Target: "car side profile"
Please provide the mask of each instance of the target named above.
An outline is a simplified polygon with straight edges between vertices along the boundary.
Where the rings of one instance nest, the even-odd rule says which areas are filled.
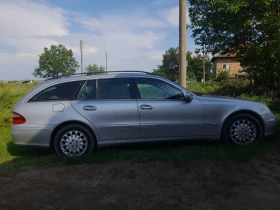
[[[253,101],[222,97],[210,96],[200,96],[193,93],[181,86],[164,78],[145,72],[106,72],[108,73],[94,75],[64,76],[43,81],[26,94],[15,106],[13,110],[13,123],[11,134],[15,144],[48,147],[53,147],[57,153],[71,157],[83,156],[92,152],[97,147],[125,143],[197,139],[217,140],[222,138],[227,144],[240,145],[247,145],[260,141],[263,137],[274,133],[276,118],[267,106],[262,103]]]

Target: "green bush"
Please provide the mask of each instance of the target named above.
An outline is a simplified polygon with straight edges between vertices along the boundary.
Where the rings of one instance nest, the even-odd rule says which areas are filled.
[[[229,76],[229,72],[227,71],[222,71],[218,74],[217,79],[217,80],[222,81],[224,81],[228,80]]]

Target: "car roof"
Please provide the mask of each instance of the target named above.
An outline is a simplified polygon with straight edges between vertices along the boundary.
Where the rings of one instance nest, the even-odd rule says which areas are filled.
[[[84,80],[98,79],[109,78],[117,78],[132,77],[136,76],[137,77],[141,76],[148,77],[158,77],[158,76],[153,74],[153,73],[137,71],[128,71],[130,72],[122,71],[111,71],[113,72],[108,72],[97,74],[83,73],[70,75],[68,76],[61,76],[53,78],[48,79],[41,82],[45,86],[47,86],[51,84],[54,84],[66,82]]]
[[[122,72],[117,71],[119,72],[107,72],[100,74],[85,74],[87,73],[71,75],[56,77],[57,78],[52,78],[42,81],[35,87],[28,92],[18,103],[25,102],[32,96],[40,91],[53,85],[54,85],[67,82],[76,81],[82,81],[96,79],[117,78],[125,78],[138,77],[151,78],[155,78],[171,83],[181,89],[187,90],[189,92],[188,90],[177,84],[176,83],[162,77],[161,77],[149,72],[131,71],[120,71]]]
[[[54,78],[47,79],[43,81],[42,81],[35,87],[31,90],[20,100],[21,102],[26,101],[29,97],[42,90],[50,86],[61,83],[74,81],[87,80],[96,79],[115,78],[136,77],[142,76],[146,78],[149,77],[158,78],[158,76],[148,72],[138,72],[134,71],[136,72],[107,72],[103,74],[79,74],[64,76],[62,76]]]

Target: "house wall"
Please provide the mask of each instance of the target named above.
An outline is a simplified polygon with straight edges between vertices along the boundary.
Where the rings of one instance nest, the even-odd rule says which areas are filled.
[[[242,67],[241,67],[239,62],[234,59],[230,58],[217,58],[219,59],[215,59],[214,63],[213,61],[214,70],[214,74],[217,76],[223,69],[223,64],[229,64],[230,66],[230,75],[231,77],[235,77],[235,74],[239,75],[243,75],[247,74],[243,72],[241,73]]]

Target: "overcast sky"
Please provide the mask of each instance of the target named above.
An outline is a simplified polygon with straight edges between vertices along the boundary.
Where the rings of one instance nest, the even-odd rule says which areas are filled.
[[[62,44],[71,49],[80,65],[80,53],[79,42],[81,38],[86,42],[84,46],[84,66],[91,64],[96,64],[105,66],[105,53],[108,52],[108,70],[135,70],[152,71],[162,60],[162,55],[168,48],[179,46],[178,33],[179,15],[178,0],[36,0],[0,0],[0,80],[33,79],[32,73],[35,67],[38,66],[38,55],[42,53],[44,47],[50,47],[51,44]],[[193,51],[195,46],[189,30],[187,32],[187,50]]]

